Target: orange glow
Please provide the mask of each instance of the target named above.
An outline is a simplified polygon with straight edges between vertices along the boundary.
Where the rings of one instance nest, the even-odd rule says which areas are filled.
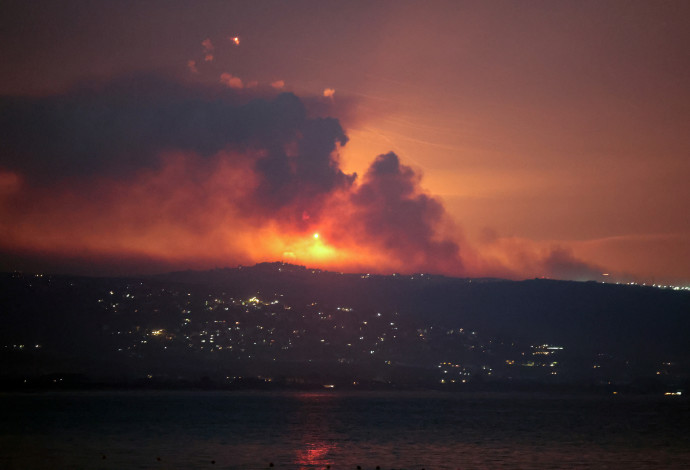
[[[305,448],[298,451],[296,462],[303,467],[300,468],[308,469],[315,468],[318,466],[323,467],[333,464],[332,460],[328,458],[328,454],[336,447],[334,443],[320,442],[309,442],[305,444]]]
[[[462,262],[430,256],[419,247],[399,248],[390,245],[391,238],[380,238],[364,226],[362,219],[346,193],[335,193],[323,198],[320,212],[309,207],[296,209],[293,217],[288,217],[291,207],[266,215],[247,198],[257,187],[251,156],[221,152],[206,160],[193,154],[171,153],[163,156],[159,169],[142,170],[127,182],[103,177],[77,185],[66,182],[47,189],[32,188],[16,173],[0,172],[0,249],[42,258],[87,260],[96,265],[101,261],[117,264],[129,260],[133,272],[147,272],[171,269],[200,269],[279,260],[315,268],[349,272],[393,273],[430,272],[451,275],[517,278],[532,277],[563,277],[558,269],[573,268],[580,272],[606,272],[594,263],[589,267],[576,259],[599,259],[612,265],[626,255],[613,252],[609,245],[620,240],[604,240],[599,243],[539,241],[513,237],[487,236],[470,245],[453,226],[433,228],[460,245]],[[665,238],[631,240],[627,243],[664,245]],[[641,267],[630,265],[630,272]],[[615,272],[606,279],[616,278]]]
[[[220,82],[229,87],[235,89],[240,89],[244,88],[244,86],[241,78],[234,76],[229,73],[222,73],[220,77]]]
[[[380,272],[425,270],[449,274],[520,278],[549,275],[568,267],[594,273],[613,283],[627,273],[639,281],[690,284],[689,155],[687,61],[689,2],[637,2],[620,14],[618,2],[561,2],[556,9],[545,9],[537,2],[521,2],[520,8],[507,8],[500,2],[432,2],[327,2],[274,9],[260,2],[198,4],[188,1],[171,10],[164,2],[138,2],[135,15],[126,2],[110,2],[106,14],[52,15],[50,36],[42,33],[41,17],[10,8],[5,16],[12,30],[2,80],[4,129],[0,170],[0,267],[21,269],[21,256],[78,258],[95,267],[101,257],[138,259],[157,260],[181,269],[235,265],[280,259],[330,269]],[[272,212],[250,197],[256,175],[246,161],[238,167],[217,152],[213,136],[244,152],[243,129],[259,131],[251,145],[264,146],[263,136],[274,135],[274,124],[227,119],[221,101],[267,99],[288,90],[302,96],[307,116],[337,119],[349,139],[330,169],[359,174],[351,193],[356,191],[374,157],[392,151],[414,170],[428,196],[443,203],[444,217],[457,221],[457,228],[443,228],[439,217],[424,225],[423,243],[404,242],[419,214],[389,218],[387,231],[378,230],[376,214],[323,188],[301,188],[305,201],[279,201]],[[174,149],[203,151],[204,157],[166,155],[163,165],[135,171],[134,166]],[[458,244],[463,266],[431,250],[434,240]],[[98,171],[101,160],[110,171],[133,165],[118,176]],[[9,108],[23,109],[32,102],[31,112],[19,112],[14,125]],[[105,116],[126,116],[148,103],[120,125]],[[89,43],[88,53],[74,54],[75,44]],[[69,170],[52,176],[42,169],[59,167]],[[392,206],[378,200],[380,214]],[[156,123],[150,118],[172,112]],[[171,135],[186,127],[189,135]]]
[[[399,272],[430,272],[453,275],[485,275],[509,277],[552,275],[544,270],[544,261],[550,254],[549,247],[524,240],[501,238],[479,243],[481,254],[469,247],[460,234],[449,227],[445,235],[460,244],[462,261],[428,256],[423,247],[412,245],[401,248],[389,243],[403,235],[389,233],[382,236],[363,225],[363,218],[345,191],[324,197],[321,211],[307,208],[311,215],[304,218],[305,209],[288,207],[268,216],[247,197],[258,187],[250,156],[220,152],[214,158],[204,159],[192,154],[172,153],[164,156],[159,169],[143,170],[127,182],[102,178],[77,186],[66,183],[47,190],[36,190],[26,186],[17,174],[0,173],[0,230],[4,235],[0,241],[0,249],[46,257],[98,260],[139,260],[138,271],[149,263],[169,269],[195,268],[200,269],[277,260],[334,271],[384,273]],[[145,271],[165,268],[147,267]]]
[[[326,269],[381,272],[402,269],[406,261],[388,257],[374,242],[367,241],[354,222],[345,230],[342,223],[352,217],[344,200],[335,198],[326,202],[330,209],[317,218],[299,222],[319,224],[320,232],[307,232],[294,223],[268,219],[239,208],[238,203],[255,189],[256,183],[248,158],[222,153],[207,161],[190,154],[174,153],[165,156],[160,169],[142,171],[128,182],[104,179],[98,179],[77,187],[67,184],[46,190],[24,191],[16,175],[5,173],[2,178],[3,191],[0,200],[0,229],[4,235],[0,241],[0,249],[32,254],[81,259],[140,259],[146,262],[157,261],[167,267],[189,267],[199,269],[280,260]]]
[[[141,260],[137,271],[148,265],[198,269],[281,260],[311,267],[338,271],[383,273],[416,271],[461,274],[472,265],[470,249],[464,249],[465,266],[443,259],[431,259],[418,247],[404,250],[389,246],[388,238],[373,237],[346,193],[335,193],[323,199],[321,212],[310,209],[311,217],[303,218],[303,208],[296,209],[296,218],[285,218],[292,207],[267,216],[247,197],[258,187],[250,156],[220,152],[208,160],[191,154],[173,153],[163,156],[160,169],[142,170],[127,182],[104,177],[77,185],[67,183],[39,191],[21,185],[18,175],[3,173],[0,197],[0,229],[4,235],[0,241],[0,249],[49,257],[97,260]],[[143,271],[163,268],[147,267]]]

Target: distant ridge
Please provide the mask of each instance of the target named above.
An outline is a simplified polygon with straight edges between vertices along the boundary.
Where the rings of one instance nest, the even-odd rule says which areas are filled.
[[[458,278],[431,274],[385,275],[330,272],[287,263],[273,262],[247,267],[228,268],[205,271],[184,271],[158,276],[157,279],[190,283],[232,286],[248,295],[254,292],[283,292],[287,297],[328,298],[331,302],[397,310],[411,316],[421,316],[433,322],[445,323],[459,317],[469,327],[489,332],[493,335],[518,337],[527,341],[550,340],[562,343],[575,344],[588,352],[609,347],[621,348],[627,351],[667,351],[676,355],[690,355],[690,292],[665,290],[649,287],[562,280],[536,279],[517,281],[492,278]]]
[[[328,377],[351,383],[362,375],[377,383],[380,377],[425,387],[437,382],[438,367],[451,362],[478,380],[535,380],[540,383],[558,383],[569,380],[670,382],[688,380],[690,373],[690,292],[648,287],[541,279],[522,281],[456,278],[429,274],[386,275],[338,273],[278,262],[245,267],[175,272],[153,276],[103,278],[15,273],[0,274],[0,308],[3,324],[0,334],[0,366],[12,378],[60,373],[70,377],[120,374],[124,377],[172,376],[199,381],[201,372],[210,377],[259,376],[294,373]],[[210,352],[216,344],[227,349]],[[301,375],[294,380],[312,380]]]
[[[481,282],[511,281],[502,278],[482,277],[472,278],[448,276],[439,274],[425,273],[399,274],[401,273],[380,274],[332,271],[315,268],[278,261],[273,262],[263,262],[250,266],[240,265],[234,268],[228,267],[205,270],[183,270],[149,276],[155,278],[181,280],[196,282],[202,280],[206,282],[243,273],[256,273],[269,274],[273,273],[296,274],[302,274],[306,275],[317,274],[363,278],[385,278],[389,277],[398,279],[402,278],[431,279],[451,279]]]

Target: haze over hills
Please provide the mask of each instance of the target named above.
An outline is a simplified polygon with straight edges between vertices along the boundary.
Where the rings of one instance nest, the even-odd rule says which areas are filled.
[[[491,279],[463,279],[424,274],[386,276],[327,272],[283,263],[264,263],[251,267],[178,272],[143,278],[92,278],[11,273],[2,276],[0,302],[4,326],[0,335],[5,384],[44,383],[48,378],[94,383],[195,383],[202,379],[218,387],[250,382],[259,384],[365,386],[376,384],[405,387],[451,387],[585,384],[596,387],[628,385],[651,389],[686,386],[690,362],[690,292],[648,287],[537,279],[522,281]]]

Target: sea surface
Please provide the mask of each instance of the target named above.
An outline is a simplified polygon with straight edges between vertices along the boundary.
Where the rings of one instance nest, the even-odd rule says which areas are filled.
[[[690,469],[690,401],[682,397],[565,397],[510,394],[449,394],[440,392],[320,393],[167,392],[73,392],[0,395],[0,469],[328,469],[418,469]]]

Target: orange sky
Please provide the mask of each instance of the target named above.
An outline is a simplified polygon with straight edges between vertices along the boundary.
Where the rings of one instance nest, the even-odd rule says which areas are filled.
[[[87,258],[89,269],[146,271],[168,268],[231,266],[282,257],[303,264],[347,270],[397,271],[436,270],[451,274],[588,278],[605,271],[617,279],[690,284],[690,90],[687,85],[690,71],[690,8],[686,2],[348,2],[306,2],[207,2],[202,9],[188,2],[51,3],[6,2],[0,7],[3,71],[0,75],[0,94],[7,99],[20,96],[48,97],[131,74],[147,74],[200,87],[218,87],[250,96],[294,91],[313,114],[335,116],[350,140],[338,149],[341,172],[359,174],[352,186],[318,194],[319,220],[295,221],[293,215],[269,214],[250,220],[236,202],[258,185],[249,156],[239,167],[231,149],[216,149],[208,159],[185,149],[157,149],[152,157],[163,163],[116,177],[111,172],[92,174],[88,180],[33,181],[30,166],[14,164],[21,151],[0,161],[0,224],[7,235],[0,251],[3,269],[41,267],[40,260],[54,259],[46,267],[78,271]],[[398,246],[360,218],[373,217],[370,206],[352,204],[375,157],[393,151],[415,173],[415,187],[408,200],[426,195],[445,207],[445,214],[427,222],[435,234]],[[459,246],[458,260],[448,261],[426,243],[432,238]]]

